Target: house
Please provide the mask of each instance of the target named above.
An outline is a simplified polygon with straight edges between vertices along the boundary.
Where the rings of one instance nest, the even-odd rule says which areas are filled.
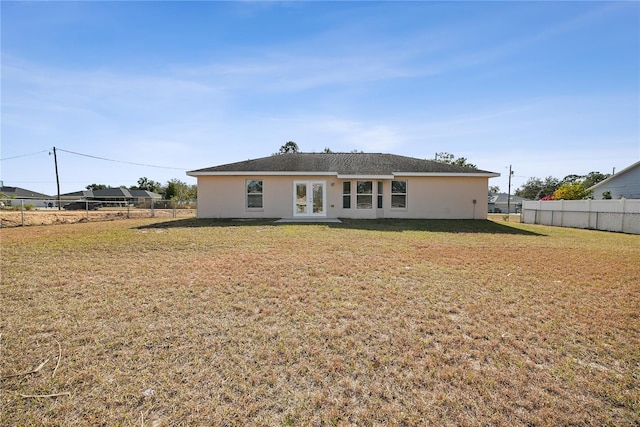
[[[596,200],[608,198],[615,199],[625,198],[628,199],[640,199],[640,160],[630,166],[587,189],[593,191],[593,196]]]
[[[141,203],[149,202],[153,200],[158,201],[162,199],[162,195],[157,193],[146,190],[136,190],[130,189],[129,192],[132,197],[134,202]]]
[[[509,213],[519,213],[521,210],[523,201],[529,200],[524,198],[506,193],[494,193],[488,195],[488,213],[507,213],[509,210]]]
[[[385,218],[486,219],[488,179],[500,174],[491,172],[433,161],[390,154],[356,153],[287,153],[277,155],[190,171],[186,174],[198,178],[198,218],[253,218],[320,219],[350,218],[365,219]]]
[[[31,205],[37,208],[42,208],[54,206],[55,200],[51,196],[26,189],[20,187],[8,186],[4,186],[3,183],[0,187],[0,198],[6,206],[13,205],[18,206],[22,203]]]
[[[130,190],[124,187],[116,187],[97,190],[83,190],[61,195],[61,199],[66,201],[93,200],[109,203],[108,204],[118,205],[134,203],[141,203],[160,200],[162,196],[156,193],[144,190]]]
[[[63,202],[82,200],[88,200],[93,199],[93,190],[81,190],[79,191],[62,194],[60,196],[61,201]]]

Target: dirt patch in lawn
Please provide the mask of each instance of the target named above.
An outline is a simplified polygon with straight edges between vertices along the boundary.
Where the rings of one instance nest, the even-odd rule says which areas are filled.
[[[637,425],[640,420],[640,265],[638,236],[510,223],[513,233],[495,232],[496,227],[479,222],[348,222],[342,225],[275,225],[271,223],[201,223],[147,219],[2,229],[2,280],[0,424],[5,425],[602,425]]]

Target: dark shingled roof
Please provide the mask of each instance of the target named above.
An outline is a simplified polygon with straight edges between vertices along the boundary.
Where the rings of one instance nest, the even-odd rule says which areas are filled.
[[[13,197],[25,199],[47,199],[51,198],[50,196],[23,188],[10,186],[2,186],[0,189],[0,193],[1,193],[8,197]]]
[[[390,154],[368,153],[286,153],[250,160],[190,171],[188,175],[195,175],[211,173],[240,172],[323,172],[336,173],[340,175],[391,175],[395,173],[445,173],[493,174],[492,172],[434,161]]]

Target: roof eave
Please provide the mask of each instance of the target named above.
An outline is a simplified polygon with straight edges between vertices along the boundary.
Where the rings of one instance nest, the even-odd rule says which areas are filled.
[[[640,161],[638,161],[631,165],[616,173],[612,175],[608,178],[597,183],[587,189],[587,191],[593,191],[600,187],[609,183],[620,176],[632,170],[636,167],[640,166]]]
[[[339,179],[392,179],[399,176],[418,177],[484,177],[488,178],[499,177],[500,173],[484,172],[467,173],[453,172],[394,172],[391,174],[345,174],[328,171],[324,172],[296,171],[189,171],[186,175],[195,177],[202,176],[303,176],[335,176]]]
[[[254,176],[258,175],[271,176],[296,176],[303,175],[307,176],[311,175],[318,176],[326,176],[328,175],[333,176],[337,175],[337,172],[317,172],[295,171],[189,171],[186,175],[195,177],[200,176]]]
[[[337,174],[337,178],[340,179],[393,179],[394,175],[369,174]]]
[[[485,177],[490,178],[495,177],[499,177],[501,173],[485,172],[462,173],[460,172],[393,172],[393,176],[426,177]]]

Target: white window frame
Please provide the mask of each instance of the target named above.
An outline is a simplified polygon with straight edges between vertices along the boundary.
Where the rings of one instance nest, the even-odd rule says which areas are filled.
[[[407,180],[392,180],[391,185],[391,209],[398,210],[407,210],[408,208],[408,184]],[[393,183],[395,182],[404,182],[405,192],[401,193],[397,192],[394,192],[394,187]],[[404,196],[404,207],[396,207],[393,202],[394,196]]]
[[[264,180],[260,179],[247,179],[245,182],[245,204],[246,210],[253,211],[262,211],[264,208]],[[259,193],[255,192],[251,193],[249,191],[249,184],[254,181],[260,182],[260,186],[262,191]],[[250,196],[257,196],[260,195],[261,206],[259,207],[250,206],[249,203]]]
[[[353,186],[351,181],[343,181],[342,184],[342,209],[352,209],[353,201],[352,202],[352,197],[353,191],[352,190]],[[345,184],[348,184],[349,188],[349,192],[345,194]],[[349,207],[345,207],[345,198],[348,198],[349,203]]]
[[[356,209],[366,210],[374,208],[374,196],[376,196],[376,192],[374,190],[374,182],[376,181],[370,180],[357,180],[356,183]],[[367,183],[367,182],[371,184],[369,193],[359,193],[359,187],[360,187],[359,183]],[[360,207],[359,199],[362,195],[370,198],[370,206],[366,207]]]

